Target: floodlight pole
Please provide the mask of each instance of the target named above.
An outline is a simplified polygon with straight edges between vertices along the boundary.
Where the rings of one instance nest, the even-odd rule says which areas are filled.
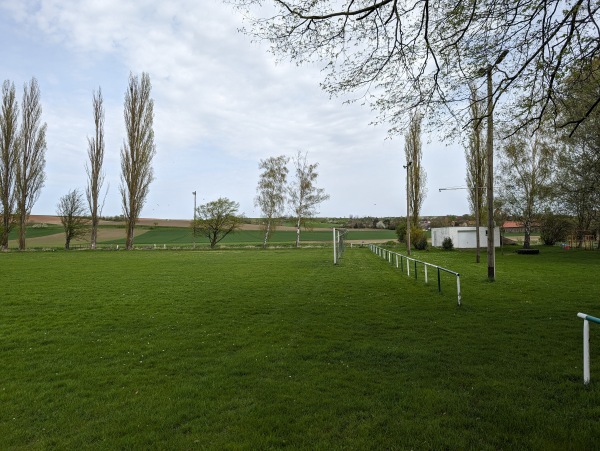
[[[194,203],[193,222],[193,247],[195,250],[195,246],[196,226],[196,197],[197,193],[196,191],[192,192],[192,193],[194,197]]]
[[[406,230],[407,236],[407,255],[411,256],[411,251],[410,228],[411,230],[410,223],[410,196],[409,169],[412,164],[412,161],[408,161],[407,164],[402,166],[406,169],[407,197],[407,232]]]

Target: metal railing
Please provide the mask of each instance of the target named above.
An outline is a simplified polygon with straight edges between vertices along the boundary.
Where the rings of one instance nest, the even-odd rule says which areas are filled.
[[[369,247],[375,254],[395,265],[396,268],[400,268],[403,273],[406,267],[407,276],[411,276],[411,266],[413,266],[413,275],[416,281],[418,278],[418,264],[423,265],[424,283],[429,284],[428,268],[433,268],[436,273],[437,271],[437,280],[438,292],[442,293],[441,280],[441,271],[456,276],[457,298],[458,305],[460,306],[462,300],[460,282],[460,277],[459,273],[445,268],[391,251],[370,243]]]

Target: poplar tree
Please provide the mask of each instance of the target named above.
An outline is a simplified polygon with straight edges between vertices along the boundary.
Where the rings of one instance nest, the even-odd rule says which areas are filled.
[[[126,249],[133,249],[135,226],[146,199],[153,176],[152,160],[156,152],[154,140],[153,123],[154,114],[153,109],[154,103],[151,97],[151,87],[150,76],[146,73],[142,73],[141,78],[130,74],[128,88],[125,95],[124,112],[126,135],[121,151],[121,181],[120,190],[122,201],[122,206],[126,224]]]
[[[97,93],[93,92],[93,99],[92,103],[95,128],[95,133],[93,137],[88,139],[88,155],[89,161],[86,165],[86,171],[88,179],[88,183],[86,189],[86,196],[91,217],[91,235],[90,244],[92,249],[96,249],[98,222],[99,224],[99,217],[102,207],[99,203],[99,196],[104,180],[103,166],[105,145],[104,142],[104,119],[105,115],[101,88],[99,88]]]
[[[406,161],[411,163],[408,169],[409,197],[409,207],[412,226],[416,228],[419,223],[419,218],[421,209],[426,193],[426,173],[422,165],[422,153],[421,128],[422,116],[417,112],[411,119],[408,130],[405,135],[405,151]]]
[[[2,108],[0,114],[0,204],[2,220],[0,227],[0,247],[4,250],[8,249],[8,240],[9,234],[14,225],[15,217],[14,215],[15,211],[16,194],[15,190],[17,157],[19,149],[18,108],[14,84],[7,80],[3,82],[2,93]]]
[[[19,249],[23,251],[26,247],[26,225],[33,206],[38,199],[45,180],[45,171],[46,133],[47,125],[41,123],[42,108],[40,102],[40,90],[36,79],[32,78],[29,84],[25,82],[22,105],[22,114],[19,151],[17,155],[16,176],[16,199],[19,233]]]

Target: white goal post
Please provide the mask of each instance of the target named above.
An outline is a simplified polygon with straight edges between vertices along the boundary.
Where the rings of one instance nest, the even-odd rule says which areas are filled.
[[[344,251],[345,247],[345,237],[347,230],[345,229],[339,229],[333,228],[333,239],[334,261],[334,265],[336,265],[341,257]]]

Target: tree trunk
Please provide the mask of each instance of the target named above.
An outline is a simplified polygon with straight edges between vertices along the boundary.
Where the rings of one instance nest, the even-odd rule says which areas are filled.
[[[10,233],[11,226],[10,222],[5,220],[3,224],[2,231],[2,235],[0,239],[1,247],[2,250],[8,250],[9,233]]]
[[[26,218],[24,214],[21,214],[19,220],[19,250],[25,250],[26,248]]]
[[[132,250],[133,248],[134,236],[135,222],[133,221],[128,221],[126,227],[127,227],[126,244],[126,249],[128,250]]]
[[[301,219],[299,216],[297,219],[296,239],[296,248],[299,248],[300,246],[300,237]]]
[[[97,235],[97,231],[98,221],[97,217],[93,216],[92,219],[91,240],[91,249],[96,249]]]
[[[531,231],[531,225],[529,220],[525,220],[527,221],[524,221],[524,230],[525,234],[524,239],[524,249],[530,249]]]
[[[70,249],[70,238],[67,238],[65,244],[65,249],[68,250]]]
[[[263,249],[266,249],[268,238],[269,237],[271,221],[269,219],[267,222],[264,239],[263,244]]]

